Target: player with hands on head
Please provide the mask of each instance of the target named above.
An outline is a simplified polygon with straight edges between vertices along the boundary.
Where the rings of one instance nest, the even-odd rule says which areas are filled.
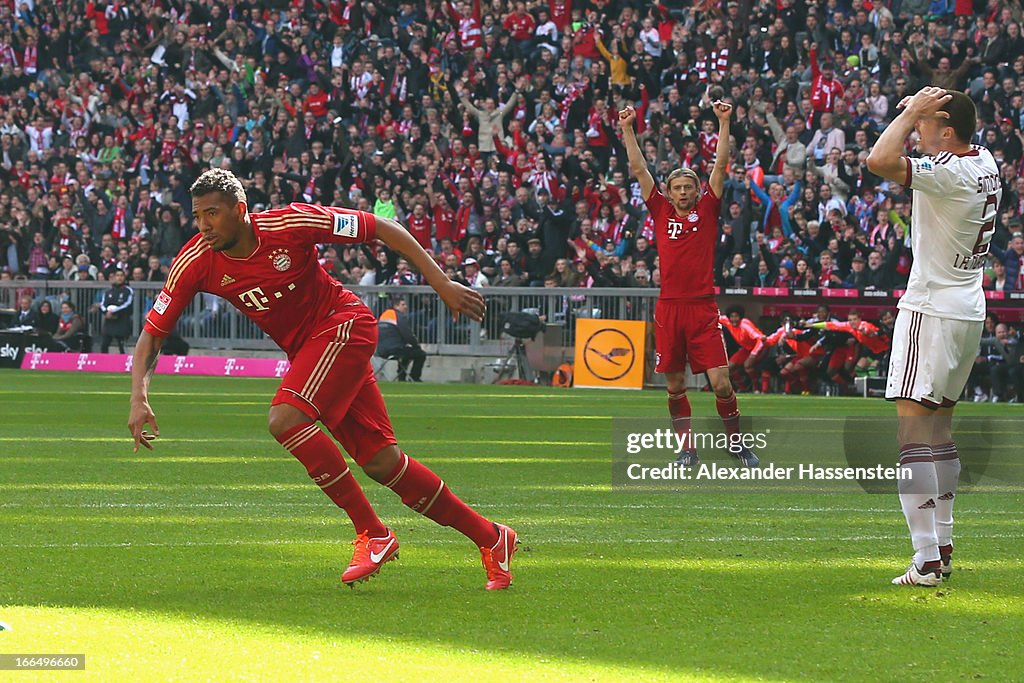
[[[694,374],[706,373],[716,397],[716,406],[730,439],[737,446],[729,450],[746,468],[759,465],[756,454],[739,444],[739,412],[735,393],[730,378],[725,346],[719,321],[720,312],[714,299],[714,262],[721,202],[730,154],[730,120],[733,105],[717,100],[711,105],[720,127],[715,162],[709,178],[707,191],[702,192],[699,177],[692,168],[679,168],[669,174],[665,183],[666,195],[658,190],[636,138],[634,127],[637,112],[629,105],[619,112],[619,120],[631,170],[637,180],[653,221],[661,264],[662,282],[655,313],[656,371],[665,373],[668,395],[668,408],[675,431],[688,441],[676,464],[691,467],[699,465],[700,460],[691,437],[691,407],[686,394],[686,365],[688,361]]]
[[[384,563],[397,556],[398,542],[371,506],[334,441],[315,424],[318,420],[370,477],[395,492],[405,505],[443,526],[451,526],[471,539],[481,552],[489,590],[507,588],[512,577],[508,567],[518,539],[512,529],[485,519],[453,494],[435,473],[399,449],[370,363],[378,337],[377,320],[360,299],[328,275],[318,262],[318,243],[362,244],[379,240],[403,255],[425,277],[457,319],[461,314],[480,321],[486,312],[481,294],[449,279],[411,234],[394,221],[361,211],[299,203],[261,213],[249,213],[242,183],[229,171],[214,169],[204,172],[192,186],[193,215],[199,232],[179,251],[135,348],[129,425],[136,451],[141,444],[150,449],[159,429],[148,398],[149,383],[164,339],[173,329],[180,315],[200,291],[222,296],[262,329],[285,351],[291,364],[272,401],[267,422],[272,436],[304,465],[313,482],[349,515],[357,534],[353,559],[341,578],[348,586],[376,574]]]
[[[899,313],[893,330],[886,398],[896,402],[901,467],[911,472],[913,478],[899,481],[899,495],[915,553],[909,569],[891,582],[898,585],[936,586],[952,574],[952,511],[961,465],[951,430],[953,411],[964,389],[979,346],[987,307],[982,287],[984,266],[993,234],[1002,193],[998,167],[989,150],[969,143],[976,130],[977,112],[973,101],[964,93],[927,86],[898,102],[899,115],[886,127],[866,159],[870,172],[912,189],[913,210],[911,236],[914,258],[907,287],[898,304]],[[916,134],[916,148],[923,156],[911,158],[903,154],[905,140],[912,132]]]

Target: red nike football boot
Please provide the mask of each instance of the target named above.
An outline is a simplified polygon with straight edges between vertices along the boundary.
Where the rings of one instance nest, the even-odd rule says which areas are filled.
[[[342,582],[351,587],[358,582],[365,581],[379,573],[383,564],[398,557],[399,544],[392,531],[388,529],[387,535],[379,538],[370,538],[367,533],[360,533],[353,543],[355,547],[351,562],[341,577]]]
[[[495,527],[499,534],[497,542],[490,548],[481,547],[482,562],[487,574],[487,579],[486,590],[498,590],[508,588],[513,578],[510,572],[510,563],[519,543],[516,532],[507,526],[495,523]]]

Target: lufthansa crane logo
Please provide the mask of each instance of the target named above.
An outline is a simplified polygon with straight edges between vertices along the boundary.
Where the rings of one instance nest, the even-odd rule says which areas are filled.
[[[588,370],[596,377],[605,381],[612,381],[620,379],[629,373],[635,363],[636,351],[632,340],[625,334],[619,330],[612,328],[602,328],[591,335],[584,344],[583,359]]]

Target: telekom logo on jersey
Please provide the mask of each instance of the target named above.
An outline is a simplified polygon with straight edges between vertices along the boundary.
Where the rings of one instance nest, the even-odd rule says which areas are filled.
[[[684,232],[685,228],[684,224],[679,221],[669,220],[667,231],[670,239],[676,239]]]
[[[696,232],[699,219],[699,215],[695,212],[691,212],[687,217],[687,222],[692,226],[688,228],[685,222],[669,219],[667,220],[667,232],[670,239],[678,239],[680,235],[686,232]]]
[[[254,287],[238,295],[240,300],[244,303],[247,308],[252,308],[258,311],[262,311],[269,310],[269,306],[265,305],[269,303],[269,297],[266,296],[261,287]]]

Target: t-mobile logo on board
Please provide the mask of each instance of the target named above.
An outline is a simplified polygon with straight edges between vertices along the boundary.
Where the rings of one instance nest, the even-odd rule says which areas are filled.
[[[289,362],[286,360],[279,360],[276,365],[275,370],[275,377],[279,378],[283,376],[287,371],[289,367]]]

